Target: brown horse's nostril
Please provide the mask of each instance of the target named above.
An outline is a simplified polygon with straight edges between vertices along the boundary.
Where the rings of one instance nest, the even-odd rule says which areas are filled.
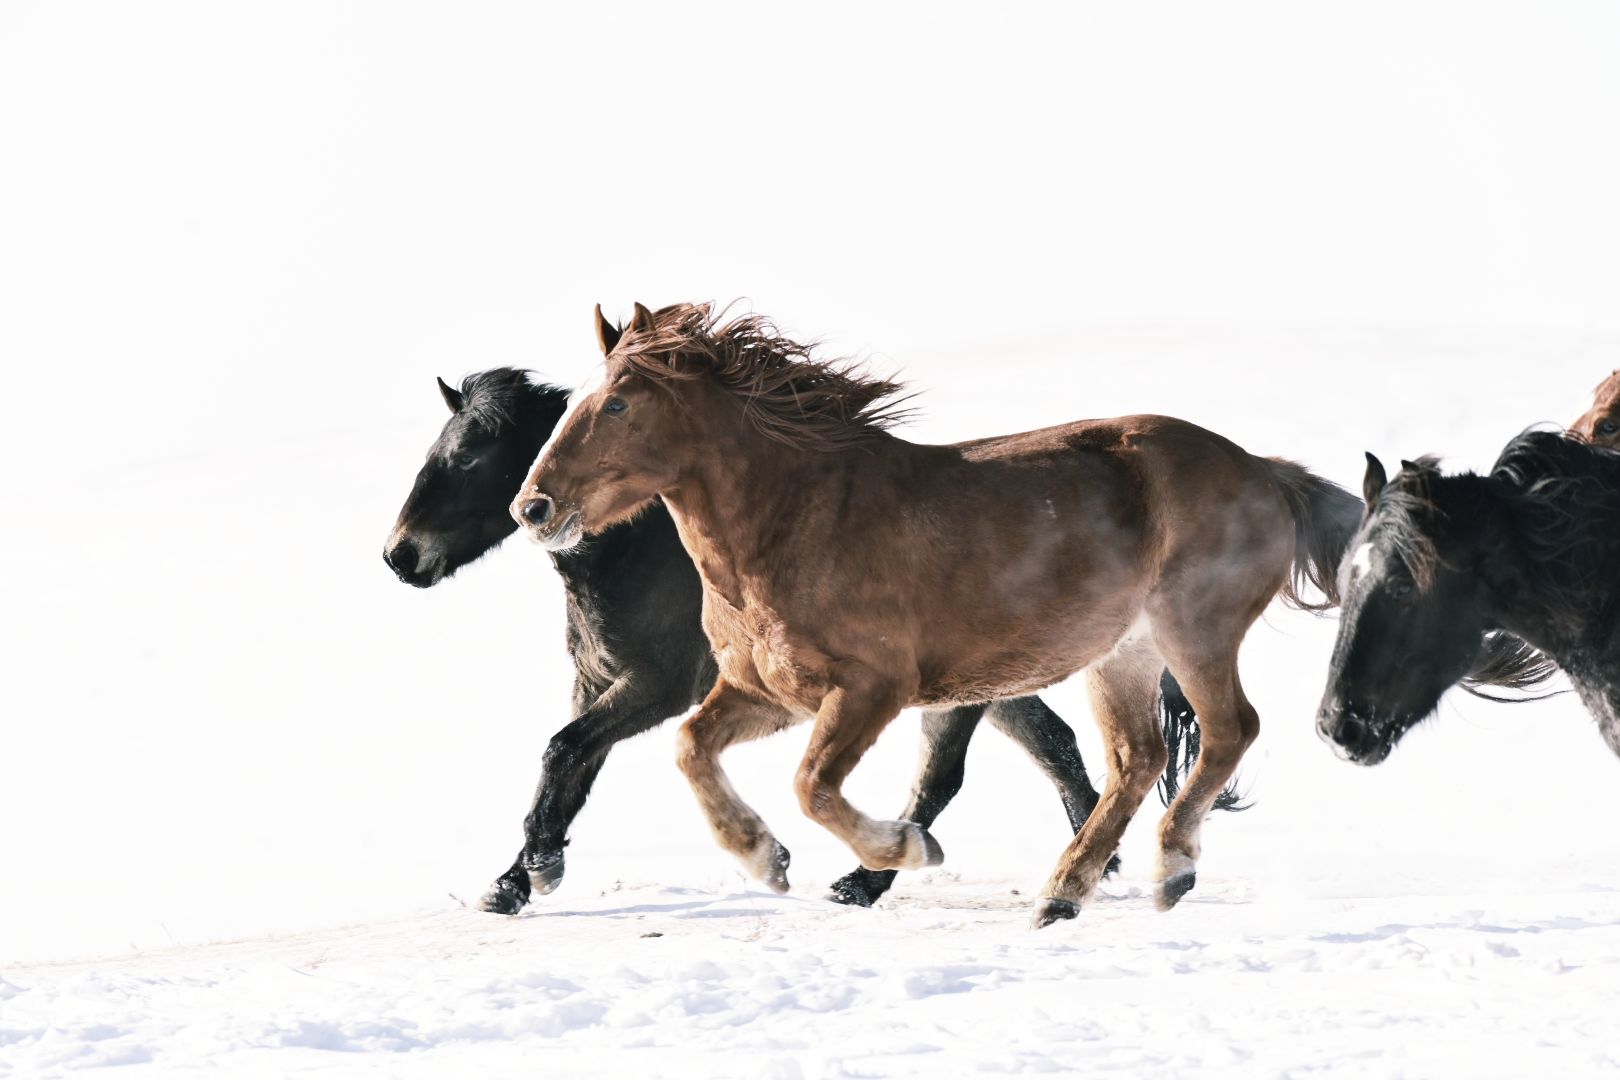
[[[415,546],[408,540],[402,540],[390,550],[385,552],[385,561],[396,573],[407,574],[414,572],[418,566],[419,554]]]
[[[553,508],[552,500],[545,496],[540,496],[524,504],[522,513],[526,521],[535,526],[543,524],[550,518]]]

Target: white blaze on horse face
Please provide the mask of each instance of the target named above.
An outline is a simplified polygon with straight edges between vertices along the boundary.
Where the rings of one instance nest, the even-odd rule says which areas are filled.
[[[581,407],[606,381],[606,363],[596,366],[592,375],[570,393],[567,409],[546,440],[529,471],[531,477],[558,437]]]
[[[1357,548],[1350,561],[1351,573],[1351,579],[1355,580],[1371,572],[1373,551],[1373,545],[1372,541],[1367,541]]]

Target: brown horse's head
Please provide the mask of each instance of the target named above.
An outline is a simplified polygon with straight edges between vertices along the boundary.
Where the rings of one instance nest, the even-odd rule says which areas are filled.
[[[630,327],[623,331],[606,320],[596,307],[597,337],[607,363],[598,378],[574,391],[567,411],[510,505],[511,516],[536,540],[552,550],[564,550],[577,544],[587,533],[595,533],[635,514],[676,478],[676,463],[668,449],[676,444],[678,414],[650,380],[615,359],[615,351],[626,338],[645,339],[652,335],[656,317],[639,303]]]
[[[812,358],[810,347],[785,338],[763,317],[747,314],[724,322],[709,304],[680,304],[653,312],[636,303],[633,321],[621,332],[596,311],[597,333],[606,362],[599,382],[575,392],[567,413],[510,506],[512,515],[531,537],[552,550],[566,550],[583,539],[637,513],[702,461],[727,456],[744,440],[767,440],[798,449],[824,451],[864,445],[906,414],[892,399],[900,384],[869,376],[849,363]]]
[[[1620,449],[1620,370],[1616,370],[1595,390],[1593,406],[1571,426],[1571,431],[1592,443]]]

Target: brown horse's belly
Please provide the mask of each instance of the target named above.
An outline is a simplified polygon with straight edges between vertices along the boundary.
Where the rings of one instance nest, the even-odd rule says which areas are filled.
[[[973,703],[1032,694],[1066,679],[1107,654],[1125,635],[1119,629],[1129,623],[1129,619],[1111,618],[1099,624],[1071,628],[1066,636],[1058,628],[1038,646],[1012,647],[940,663],[924,680],[914,704],[930,706]]]

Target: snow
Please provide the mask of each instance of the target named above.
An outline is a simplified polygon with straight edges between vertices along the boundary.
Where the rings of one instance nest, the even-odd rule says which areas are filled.
[[[563,885],[512,920],[464,909],[512,859],[543,747],[568,709],[560,592],[543,553],[519,540],[425,593],[400,586],[380,563],[381,544],[444,410],[432,379],[509,362],[576,385],[595,362],[590,307],[732,297],[903,374],[924,393],[913,438],[941,441],[1141,410],[1178,414],[1359,489],[1365,451],[1480,468],[1523,426],[1573,419],[1620,356],[1620,148],[1604,138],[1620,95],[1611,7],[1568,5],[1528,23],[1508,9],[1367,5],[1350,24],[1289,4],[916,21],[885,9],[834,9],[770,25],[753,9],[458,13],[408,6],[18,5],[0,14],[0,138],[15,166],[0,171],[0,355],[8,358],[0,595],[0,1072],[33,1078],[117,1064],[124,1074],[871,1076],[1111,1070],[1132,1076],[1575,1076],[1620,1068],[1619,767],[1572,696],[1509,708],[1454,695],[1378,769],[1343,765],[1312,731],[1334,623],[1274,608],[1248,638],[1241,669],[1264,728],[1241,773],[1255,808],[1208,823],[1197,889],[1172,913],[1152,910],[1153,803],[1126,835],[1123,871],[1070,923],[1030,932],[1029,904],[1067,839],[1059,800],[1012,746],[988,729],[975,739],[963,792],[935,828],[947,862],[901,882],[875,911],[847,911],[820,899],[853,858],[800,814],[790,786],[803,728],[729,752],[727,770],[794,855],[788,897],[754,889],[715,847],[672,760],[673,724],[616,749],[573,833]],[[873,814],[899,808],[915,763],[917,722],[894,723],[849,782],[851,800]],[[1099,780],[1104,765],[1081,685],[1051,690]]]

